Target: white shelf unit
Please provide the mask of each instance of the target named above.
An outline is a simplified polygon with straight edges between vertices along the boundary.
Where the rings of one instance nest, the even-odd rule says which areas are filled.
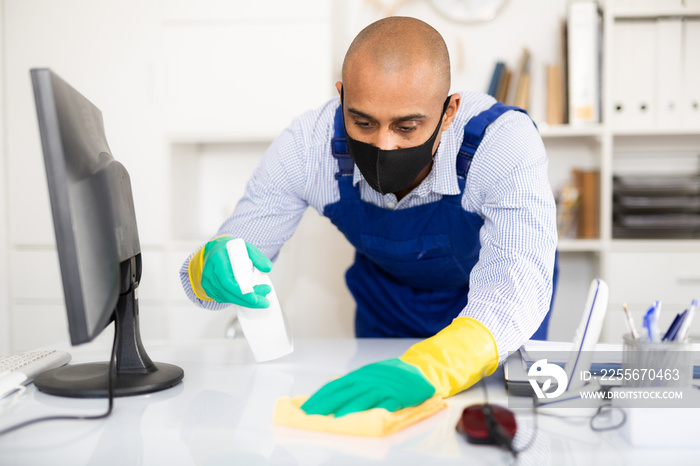
[[[610,286],[610,305],[602,337],[603,341],[618,342],[627,330],[622,311],[622,302],[627,303],[638,324],[645,310],[657,299],[663,300],[665,312],[662,316],[662,325],[668,325],[676,313],[688,307],[692,298],[700,298],[700,239],[617,239],[613,237],[613,200],[612,181],[615,174],[700,174],[700,124],[695,115],[682,119],[677,126],[666,126],[650,119],[638,125],[626,126],[614,118],[616,98],[614,50],[618,28],[632,23],[651,25],[658,21],[674,19],[684,22],[700,21],[700,3],[639,1],[636,5],[627,0],[607,0],[601,7],[603,18],[602,50],[603,64],[602,88],[603,122],[597,125],[575,127],[567,126],[539,128],[550,157],[550,164],[595,165],[600,171],[600,233],[597,239],[561,239],[559,245],[560,259],[571,268],[561,272],[565,280],[571,281],[570,273],[592,273],[606,280]],[[583,147],[592,152],[585,161],[564,152],[581,150]],[[691,336],[700,336],[700,324],[696,322],[691,329]],[[564,312],[565,303],[555,302],[555,312]],[[655,33],[653,25],[646,29]],[[700,87],[700,80],[691,85]],[[642,42],[649,38],[637,37]]]

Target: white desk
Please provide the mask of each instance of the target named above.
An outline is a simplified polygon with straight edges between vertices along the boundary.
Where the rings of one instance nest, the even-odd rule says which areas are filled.
[[[296,340],[294,353],[279,360],[262,364],[255,364],[244,340],[205,341],[163,345],[145,344],[152,360],[178,364],[185,370],[185,381],[174,388],[150,395],[115,399],[115,410],[108,419],[97,421],[52,421],[35,425],[0,437],[0,465],[300,465],[304,466],[373,464],[420,465],[511,464],[509,454],[494,447],[470,445],[453,429],[462,410],[468,404],[483,402],[483,387],[477,386],[449,399],[449,408],[422,422],[385,438],[363,438],[312,432],[277,426],[271,420],[275,400],[280,396],[309,394],[331,379],[367,363],[401,355],[416,340]],[[618,431],[599,433],[591,431],[587,422],[562,420],[538,415],[538,434],[532,448],[521,455],[517,465],[663,465],[700,464],[700,449],[633,449]],[[57,398],[38,392],[32,384],[21,401],[0,417],[0,428],[30,418],[52,414],[98,414],[106,408],[106,400]],[[69,348],[75,363],[107,359],[109,348],[89,346]],[[508,405],[500,369],[488,379],[490,402]],[[533,419],[529,412],[518,412],[518,441],[524,442],[532,435]]]

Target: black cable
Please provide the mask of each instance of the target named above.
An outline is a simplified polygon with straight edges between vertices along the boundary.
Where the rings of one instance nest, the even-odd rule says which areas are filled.
[[[496,445],[500,446],[510,452],[515,458],[520,452],[513,447],[513,437],[499,424],[492,409],[490,404],[486,403],[482,407],[482,409],[490,436],[496,441]]]
[[[516,449],[514,443],[514,439],[497,420],[491,406],[488,402],[488,389],[484,377],[479,381],[483,387],[485,403],[482,408],[486,424],[490,434],[496,440],[497,445],[505,449],[510,452],[514,459],[521,453],[526,451],[533,446],[538,433],[537,412],[533,404],[533,431],[532,435],[526,444],[522,448]]]
[[[112,413],[113,407],[113,401],[114,365],[116,357],[116,350],[119,327],[115,325],[115,331],[113,344],[110,358],[108,380],[108,408],[105,413],[97,415],[65,415],[47,416],[28,420],[18,424],[0,430],[0,436],[40,422],[59,420],[99,420],[107,417]]]
[[[593,416],[590,418],[589,423],[591,430],[599,432],[614,430],[618,429],[626,423],[627,417],[626,413],[623,409],[609,405],[601,405]],[[608,412],[612,412],[618,409],[621,414],[621,420],[616,424],[611,425],[603,427],[595,426],[595,421],[598,416],[601,416],[606,408]]]
[[[624,425],[628,419],[624,409],[607,404],[604,404],[599,406],[594,414],[590,416],[585,415],[577,416],[568,416],[544,412],[540,412],[540,414],[550,417],[568,421],[574,419],[578,419],[582,421],[588,420],[588,423],[591,429],[596,432],[600,432],[614,430],[618,429]],[[618,410],[621,414],[621,420],[616,424],[599,428],[595,423],[598,417],[603,415],[606,412],[613,412]]]

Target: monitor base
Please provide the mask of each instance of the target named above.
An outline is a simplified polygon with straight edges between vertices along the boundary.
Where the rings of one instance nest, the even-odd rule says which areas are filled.
[[[35,377],[34,382],[39,391],[52,395],[77,398],[104,398],[108,397],[109,371],[109,362],[98,362],[63,366],[40,373]],[[113,372],[113,393],[115,397],[140,395],[160,391],[177,385],[183,378],[184,372],[180,367],[165,363],[153,363],[148,372]]]

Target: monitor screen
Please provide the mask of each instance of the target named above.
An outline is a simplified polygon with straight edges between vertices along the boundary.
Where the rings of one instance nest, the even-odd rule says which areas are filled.
[[[92,341],[110,322],[115,321],[116,371],[114,379],[114,393],[118,396],[151,392],[175,385],[183,378],[183,371],[179,367],[151,361],[142,346],[138,321],[138,288],[142,270],[141,252],[129,174],[122,164],[113,158],[106,139],[101,111],[80,93],[48,68],[30,70],[35,98],[65,300],[71,344],[76,345]],[[71,365],[45,372],[34,379],[39,390],[58,395],[81,397],[107,396],[108,362],[86,365]]]

